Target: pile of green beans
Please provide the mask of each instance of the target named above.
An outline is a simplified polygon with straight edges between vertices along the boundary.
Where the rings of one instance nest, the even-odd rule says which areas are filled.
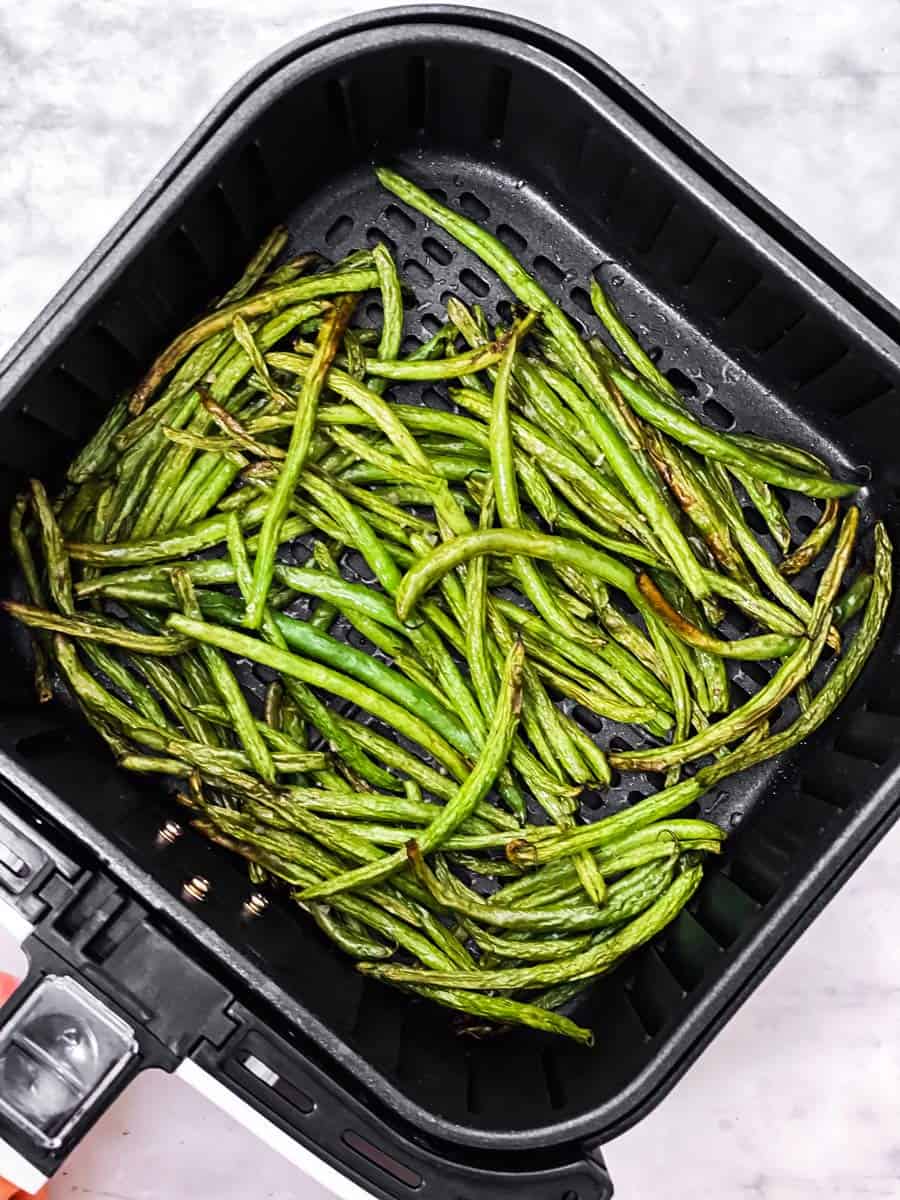
[[[877,524],[857,568],[860,510],[839,503],[855,491],[806,451],[748,434],[721,433],[704,425],[646,354],[597,283],[590,285],[598,326],[588,339],[494,236],[390,170],[377,170],[387,192],[461,243],[501,279],[520,306],[512,323],[492,328],[483,310],[450,299],[445,323],[411,354],[403,354],[404,290],[392,255],[382,244],[330,264],[313,252],[282,261],[287,230],[274,229],[232,288],[161,353],[74,460],[55,499],[34,479],[10,512],[10,540],[21,569],[21,595],[4,605],[31,637],[37,697],[46,702],[61,681],[124,770],[168,778],[197,830],[246,860],[253,885],[282,889],[363,972],[463,1014],[463,1029],[523,1025],[591,1044],[593,1035],[560,1009],[678,916],[700,884],[705,859],[722,851],[723,830],[689,811],[720,780],[796,745],[831,715],[877,642],[891,592],[891,543]],[[664,786],[638,803],[585,822],[578,796],[610,788],[614,771],[662,772]],[[792,491],[823,501],[818,524],[795,546],[781,494]],[[769,661],[769,680],[736,703],[728,660]],[[405,384],[445,384],[448,402],[439,408],[408,402]],[[355,324],[359,299],[377,290],[383,315],[378,330]],[[734,607],[755,627],[734,640],[721,628]],[[792,695],[797,716],[774,734],[768,719]],[[824,558],[813,595],[791,581]],[[572,705],[604,719],[602,734],[588,734]],[[633,726],[629,749],[609,745],[609,727]],[[772,539],[763,543],[744,517],[752,504]],[[269,672],[264,696],[239,663]]]

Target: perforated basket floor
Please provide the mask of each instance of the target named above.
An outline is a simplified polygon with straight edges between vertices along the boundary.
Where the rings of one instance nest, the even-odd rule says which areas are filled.
[[[383,193],[371,172],[372,161],[388,161],[497,233],[586,329],[597,329],[586,295],[590,273],[598,270],[652,355],[699,413],[720,427],[767,432],[817,452],[842,474],[858,473],[866,530],[878,514],[895,530],[898,353],[895,315],[688,143],[599,63],[539,31],[514,30],[499,19],[422,11],[397,15],[271,64],[228,100],[183,154],[158,191],[141,203],[82,281],[11,354],[0,374],[0,484],[7,500],[28,473],[52,478],[155,351],[225,283],[276,219],[289,223],[292,250],[316,249],[334,258],[357,246],[387,241],[417,298],[406,314],[407,337],[425,339],[443,317],[445,297],[458,294],[503,320],[508,296],[474,258]],[[254,923],[239,918],[249,887],[240,865],[193,836],[161,849],[155,835],[170,810],[158,790],[120,774],[62,706],[36,707],[19,636],[11,632],[2,645],[1,742],[54,796],[85,846],[100,833],[136,868],[178,892],[186,871],[202,870],[212,885],[203,913],[214,936],[206,946],[277,1012],[285,1030],[314,1043],[326,1062],[353,1076],[377,1104],[432,1134],[469,1145],[530,1147],[615,1132],[655,1101],[894,815],[900,694],[895,663],[896,614],[893,610],[879,652],[834,721],[790,757],[729,780],[703,800],[702,811],[732,833],[725,861],[710,869],[698,897],[664,936],[576,1002],[575,1016],[597,1032],[595,1053],[527,1032],[486,1041],[460,1041],[447,1013],[365,980],[290,909],[275,903]],[[659,780],[628,774],[585,802],[588,820],[656,790]],[[592,719],[589,726],[602,745],[635,744],[636,733]],[[766,679],[761,666],[738,665],[733,687],[749,695]],[[812,527],[814,505],[791,495],[789,517],[800,534]],[[442,391],[426,387],[416,397],[424,403],[447,403]]]

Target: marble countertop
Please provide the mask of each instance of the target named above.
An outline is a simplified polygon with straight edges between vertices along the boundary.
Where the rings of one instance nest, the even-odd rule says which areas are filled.
[[[662,1104],[638,1126],[609,1145],[607,1159],[621,1200],[690,1200],[699,1195],[725,1200],[900,1197],[900,946],[900,828],[890,834]],[[494,0],[492,4],[557,28],[601,54],[866,279],[900,303],[900,242],[897,115],[900,108],[900,7],[895,0],[789,0],[646,0],[641,4],[586,4],[572,0]],[[253,0],[31,0],[0,11],[0,351],[10,344],[224,90],[259,58],[306,30],[367,6],[342,0]],[[323,1191],[173,1079],[149,1074],[120,1099],[53,1182],[53,1197],[105,1197],[117,1200],[325,1199]],[[0,968],[14,959],[10,946],[0,943]]]

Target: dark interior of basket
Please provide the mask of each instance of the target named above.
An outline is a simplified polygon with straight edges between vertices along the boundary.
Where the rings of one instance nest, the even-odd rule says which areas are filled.
[[[416,34],[417,40],[369,38],[314,72],[302,63],[271,80],[251,119],[232,118],[220,151],[70,335],[0,413],[0,477],[4,505],[30,473],[54,482],[120,391],[134,382],[156,351],[230,281],[274,221],[289,222],[292,250],[315,249],[332,258],[382,239],[391,248],[416,298],[406,312],[407,349],[443,321],[445,297],[455,293],[503,320],[509,295],[477,260],[379,189],[369,164],[386,159],[496,233],[585,328],[597,330],[587,296],[589,275],[597,269],[652,356],[700,414],[717,427],[769,433],[822,454],[840,475],[874,480],[860,493],[867,531],[894,499],[878,461],[896,444],[896,376],[852,328],[768,259],[660,161],[649,138],[631,132],[613,103],[583,95],[536,54],[526,57],[485,40]],[[156,876],[172,884],[198,871],[212,882],[204,912],[210,922],[267,970],[271,980],[333,1030],[367,1065],[376,1090],[379,1075],[440,1120],[478,1130],[538,1131],[601,1112],[659,1056],[774,907],[835,840],[875,789],[900,728],[900,674],[889,663],[896,638],[892,622],[874,662],[836,719],[786,762],[766,764],[717,788],[699,807],[732,834],[724,860],[710,866],[700,894],[663,937],[575,1001],[574,1016],[598,1032],[595,1052],[530,1032],[477,1041],[460,1038],[449,1013],[362,978],[299,913],[276,899],[256,922],[236,919],[250,888],[242,866],[191,832],[166,848],[154,836],[173,808],[161,788],[116,771],[104,746],[60,703],[37,707],[22,639],[9,628],[2,648],[2,740],[34,774]],[[631,774],[584,806],[588,821],[656,790],[658,780]],[[635,744],[638,734],[589,717],[588,726],[603,745]],[[761,665],[748,662],[732,675],[737,697],[751,694],[767,677]],[[808,532],[817,516],[814,503],[791,494],[788,511],[795,531]],[[363,308],[362,321],[376,322],[381,314],[374,295]],[[446,403],[440,388],[424,387],[421,401]],[[815,586],[815,570],[799,582]]]

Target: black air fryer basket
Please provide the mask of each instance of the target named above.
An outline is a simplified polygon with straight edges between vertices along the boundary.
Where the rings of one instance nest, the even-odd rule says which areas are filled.
[[[586,993],[574,1015],[598,1034],[594,1052],[529,1031],[487,1040],[459,1040],[446,1012],[365,979],[290,908],[275,899],[257,913],[242,865],[188,830],[175,837],[171,800],[115,768],[106,750],[62,703],[37,705],[21,637],[5,627],[0,675],[0,910],[26,939],[31,974],[2,1014],[8,1029],[50,979],[125,1031],[128,1049],[65,1129],[52,1138],[31,1135],[0,1106],[0,1174],[10,1161],[32,1182],[53,1170],[116,1094],[145,1066],[179,1069],[301,1161],[307,1148],[372,1193],[398,1198],[422,1188],[449,1198],[506,1193],[546,1200],[608,1197],[612,1191],[598,1148],[652,1108],[895,819],[900,737],[896,605],[873,659],[833,720],[783,762],[762,764],[705,798],[703,809],[732,833],[722,863],[711,865],[696,900],[660,938]],[[391,163],[500,235],[563,306],[592,326],[584,283],[596,267],[618,284],[615,298],[661,366],[710,421],[778,436],[822,454],[836,471],[859,477],[866,527],[881,516],[897,540],[900,314],[781,216],[603,63],[545,29],[471,8],[420,7],[377,13],[327,28],[268,59],[228,94],[0,365],[0,488],[3,512],[28,474],[52,479],[157,351],[230,279],[276,220],[288,222],[293,250],[313,248],[335,259],[351,248],[386,238],[419,302],[407,311],[407,333],[425,335],[448,292],[479,300],[493,317],[509,296],[473,257],[392,201],[373,178],[372,162]],[[609,806],[626,804],[653,787],[633,777],[610,793]],[[797,496],[788,516],[802,528],[811,511]],[[761,682],[749,673],[737,677],[749,693]]]

